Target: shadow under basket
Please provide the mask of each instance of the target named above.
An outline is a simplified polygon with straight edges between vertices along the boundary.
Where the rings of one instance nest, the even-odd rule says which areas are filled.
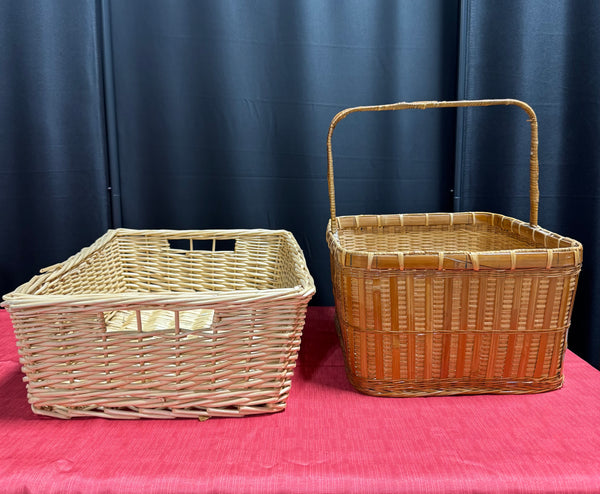
[[[107,418],[155,418],[237,416],[283,411],[289,393],[307,307],[315,289],[302,252],[291,233],[284,231],[258,230],[215,230],[193,231],[110,229],[104,236],[63,263],[50,267],[3,298],[13,323],[30,403],[35,413],[61,418],[96,416]]]
[[[563,362],[575,293],[582,262],[582,246],[579,242],[550,232],[537,225],[538,202],[537,123],[533,110],[525,103],[514,100],[478,100],[474,101],[398,103],[373,107],[358,107],[344,110],[333,117],[328,136],[328,179],[331,215],[327,230],[336,313],[336,322],[349,380],[358,391],[377,396],[422,396],[491,393],[537,393],[559,388],[563,381]],[[531,128],[530,179],[530,223],[499,214],[485,212],[336,216],[331,143],[332,132],[338,122],[353,112],[476,106],[515,105],[528,112]]]

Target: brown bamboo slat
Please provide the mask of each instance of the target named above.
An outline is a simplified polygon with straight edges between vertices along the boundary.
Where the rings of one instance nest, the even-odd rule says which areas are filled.
[[[193,231],[112,229],[90,246],[62,263],[51,267],[3,298],[13,322],[30,403],[35,413],[61,418],[92,416],[117,419],[234,416],[275,412],[285,409],[300,342],[307,304],[316,290],[301,250],[290,232],[263,230],[215,230]],[[218,250],[218,241],[236,242],[234,249]]]
[[[358,391],[379,396],[416,396],[491,393],[535,393],[559,388],[563,381],[562,366],[575,293],[582,262],[582,244],[544,229],[537,224],[539,196],[537,119],[531,107],[519,100],[476,100],[472,101],[398,103],[390,105],[349,108],[337,114],[332,121],[328,136],[328,180],[331,218],[327,230],[338,331],[350,382]],[[527,223],[498,213],[474,212],[336,216],[335,193],[333,175],[332,133],[338,122],[355,112],[480,106],[513,105],[526,111],[531,129],[530,169],[530,217]]]

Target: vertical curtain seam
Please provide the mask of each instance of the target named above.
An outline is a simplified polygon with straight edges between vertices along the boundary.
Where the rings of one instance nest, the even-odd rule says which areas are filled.
[[[457,72],[457,100],[468,99],[468,92],[467,88],[468,82],[468,40],[469,34],[470,0],[460,0],[459,29],[459,38]],[[466,138],[466,118],[467,108],[457,108],[456,119],[456,135],[455,152],[453,207],[454,212],[462,210],[463,206],[464,162],[464,150]]]
[[[101,40],[100,52],[101,50],[102,86],[102,99],[104,103],[105,131],[105,143],[107,166],[109,209],[109,223],[112,228],[123,226],[120,179],[120,169],[117,116],[116,111],[116,95],[114,85],[114,73],[110,5],[110,0],[101,0],[99,4],[101,28],[100,32]]]

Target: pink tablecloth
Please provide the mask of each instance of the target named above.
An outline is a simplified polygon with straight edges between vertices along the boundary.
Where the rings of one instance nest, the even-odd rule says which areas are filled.
[[[67,421],[36,416],[30,411],[17,359],[15,342],[8,315],[0,310],[0,492],[25,493],[192,493],[207,492],[290,493],[483,492],[600,492],[600,373],[570,352],[566,355],[565,386],[560,390],[539,395],[446,397],[397,399],[367,397],[352,390],[346,380],[330,308],[310,308],[299,360],[286,412],[272,415],[225,419],[157,421],[113,421],[101,419],[78,419]]]

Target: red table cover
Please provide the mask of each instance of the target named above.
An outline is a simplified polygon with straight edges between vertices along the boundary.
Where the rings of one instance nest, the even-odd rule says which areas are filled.
[[[522,493],[600,492],[600,372],[567,351],[563,389],[539,395],[406,398],[379,398],[360,395],[347,382],[333,322],[333,308],[309,308],[300,355],[286,411],[277,414],[239,418],[214,418],[204,422],[189,419],[121,421],[100,419],[60,420],[34,415],[29,408],[8,313],[0,310],[0,492],[21,493],[234,493],[419,493],[517,492]]]

